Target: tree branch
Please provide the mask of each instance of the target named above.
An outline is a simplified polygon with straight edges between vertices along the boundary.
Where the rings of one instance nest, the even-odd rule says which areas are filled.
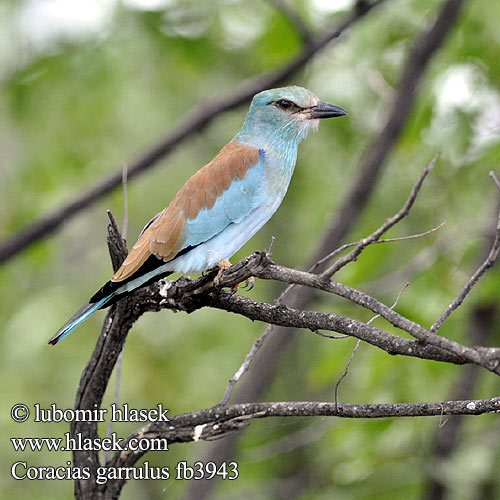
[[[431,327],[430,331],[434,333],[438,331],[447,319],[463,302],[472,289],[483,275],[493,266],[498,256],[500,249],[500,208],[497,217],[497,222],[495,236],[492,246],[488,255],[484,262],[479,267],[462,289],[458,295],[442,314],[438,318]],[[493,172],[490,172],[490,175],[494,181],[500,192],[500,183]]]
[[[399,212],[392,217],[386,220],[384,224],[368,237],[360,241],[352,251],[348,255],[341,258],[331,266],[327,270],[323,272],[322,277],[329,278],[337,272],[343,267],[349,263],[355,261],[365,248],[376,241],[387,231],[408,215],[416,199],[425,179],[429,173],[434,167],[439,154],[436,154],[429,164],[428,163],[414,185],[406,202]]]
[[[124,447],[132,439],[151,439],[164,438],[170,444],[214,439],[248,426],[251,420],[272,417],[301,417],[324,416],[346,418],[373,418],[434,416],[449,415],[478,415],[486,413],[500,412],[500,396],[488,399],[415,403],[383,404],[337,404],[330,402],[282,402],[234,404],[224,407],[218,407],[171,416],[168,422],[155,423],[144,426],[130,435],[125,442]],[[127,450],[115,454],[108,467],[132,467],[145,452]],[[106,491],[104,498],[117,498],[126,480],[109,481],[104,487]]]
[[[343,373],[336,382],[334,392],[334,399],[336,406],[338,403],[338,392],[341,382],[347,377],[349,370],[351,364],[353,360],[357,350],[359,348],[361,341],[359,338],[354,348],[346,365],[346,367]],[[395,301],[391,307],[393,310],[397,305],[401,296],[404,291],[409,285],[408,281],[401,289],[398,294]],[[381,315],[377,314],[370,319],[366,324],[369,325],[376,319]]]
[[[313,330],[325,330],[353,336],[380,348],[391,354],[400,354],[461,364],[467,362],[478,364],[495,373],[500,374],[500,348],[466,347],[450,339],[433,334],[416,323],[400,315],[372,297],[368,295],[339,283],[323,283],[317,276],[270,263],[262,268],[253,268],[250,275],[265,279],[270,279],[308,286],[339,295],[371,311],[381,315],[395,326],[409,333],[421,342],[401,338],[355,320],[334,314],[294,309],[283,305],[275,306],[224,292],[208,292],[204,299],[205,305],[240,314],[250,319],[262,321],[276,325]],[[190,307],[199,307],[191,302]],[[172,302],[169,307],[176,307]]]
[[[430,234],[438,230],[446,224],[446,220],[436,226],[424,232],[405,236],[390,238],[372,240],[369,244],[376,244],[389,243],[409,240],[419,238]],[[313,272],[319,267],[338,254],[347,249],[362,244],[362,240],[345,244],[339,247],[318,261],[309,268],[309,272]]]

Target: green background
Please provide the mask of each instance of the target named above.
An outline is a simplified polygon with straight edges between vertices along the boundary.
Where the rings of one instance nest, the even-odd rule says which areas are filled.
[[[59,207],[156,143],[196,108],[235,89],[246,78],[282,66],[300,52],[303,41],[285,15],[269,1],[149,1],[1,1],[0,7],[0,239],[5,241],[36,218]],[[420,233],[446,221],[444,228],[424,238],[371,247],[335,278],[391,304],[406,281],[411,281],[396,310],[428,328],[476,268],[487,247],[499,198],[488,171],[500,172],[500,3],[489,0],[468,1],[459,21],[429,67],[409,119],[366,210],[348,239],[353,241],[368,234],[401,207],[419,173],[439,149],[442,155],[408,218],[389,232],[390,237]],[[254,422],[238,442],[239,479],[218,484],[211,498],[224,499],[351,499],[424,498],[429,477],[440,476],[454,499],[479,499],[485,486],[500,497],[500,428],[498,415],[465,418],[456,452],[447,460],[437,460],[431,448],[439,430],[439,418],[364,420],[322,419],[267,419]],[[30,466],[65,465],[70,453],[13,452],[10,437],[60,437],[70,429],[66,423],[14,423],[8,414],[13,403],[72,408],[80,375],[93,349],[104,315],[99,312],[56,348],[46,347],[47,339],[110,277],[111,267],[105,243],[108,208],[122,221],[123,197],[119,189],[77,216],[56,233],[0,267],[1,375],[2,383],[0,496],[63,500],[72,496],[72,481],[14,481],[9,473],[12,462],[25,459]],[[321,235],[350,186],[362,155],[385,122],[405,58],[413,41],[434,17],[441,3],[431,0],[390,0],[347,31],[335,46],[327,47],[290,81],[350,111],[349,117],[325,122],[300,148],[296,171],[286,198],[276,215],[232,260],[268,246],[274,234],[273,258],[277,263],[302,269],[306,266]],[[214,405],[265,325],[217,310],[205,309],[190,315],[165,311],[143,316],[132,329],[125,347],[120,399],[134,408],[154,408],[160,402],[177,414]],[[339,392],[342,403],[413,402],[452,399],[464,367],[392,356],[363,343]],[[243,106],[220,117],[128,187],[130,244],[150,217],[165,207],[184,181],[215,154],[239,130],[247,107]],[[333,341],[302,331],[276,366],[274,384],[264,400],[329,400],[356,342],[352,339]],[[499,272],[494,268],[443,328],[441,333],[465,344],[472,309],[480,307],[498,308]],[[352,2],[296,1],[289,2],[313,33],[318,33],[344,18]],[[189,487],[188,481],[134,481],[124,487],[122,498],[182,498]],[[210,445],[203,442],[172,446],[168,452],[145,455],[151,465],[174,467],[179,460],[200,461]],[[368,321],[371,313],[342,300],[323,295],[312,307]],[[473,397],[490,397],[499,393],[499,378],[482,369]],[[272,301],[282,288],[277,283],[258,281],[253,291],[241,293],[257,300]],[[123,422],[113,429],[124,438],[137,424]],[[499,328],[492,328],[485,343],[499,345]],[[103,407],[113,401],[114,382],[110,383]],[[394,332],[381,318],[374,325]]]

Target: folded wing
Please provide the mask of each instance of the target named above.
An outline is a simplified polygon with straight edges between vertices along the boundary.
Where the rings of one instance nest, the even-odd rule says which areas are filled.
[[[155,217],[145,228],[134,246],[121,266],[112,278],[112,282],[118,283],[129,279],[140,272],[141,267],[152,254],[165,263],[172,260],[183,250],[196,246],[217,235],[233,222],[239,222],[260,204],[264,195],[262,187],[265,173],[264,152],[249,146],[229,142],[211,162],[203,167],[190,178],[179,191],[167,208]]]

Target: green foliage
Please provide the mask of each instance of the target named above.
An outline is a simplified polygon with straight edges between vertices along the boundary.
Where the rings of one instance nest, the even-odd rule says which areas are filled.
[[[0,181],[1,239],[5,240],[39,216],[53,210],[153,145],[201,104],[236,87],[242,80],[283,65],[301,50],[301,41],[292,24],[270,2],[168,1],[162,8],[147,10],[113,1],[102,25],[82,32],[75,27],[62,32],[55,22],[42,38],[29,12],[38,2],[25,1],[0,4],[0,39],[1,84],[0,93]],[[415,179],[438,149],[443,153],[408,218],[386,236],[394,237],[423,232],[446,220],[446,226],[425,238],[373,246],[336,278],[391,304],[404,283],[410,281],[397,310],[427,327],[455,296],[482,258],[499,196],[487,173],[500,168],[500,70],[498,26],[500,3],[480,0],[470,3],[425,75],[415,107],[368,207],[349,238],[353,241],[370,233],[403,204]],[[493,481],[498,495],[498,416],[466,418],[460,447],[450,460],[438,464],[431,450],[440,418],[373,421],[325,419],[256,421],[243,436],[238,448],[239,480],[221,483],[214,498],[278,498],[297,479],[296,499],[353,499],[422,498],[428,474],[442,474],[455,499],[475,498],[484,482]],[[111,275],[105,235],[108,207],[121,219],[123,199],[119,190],[0,269],[0,314],[3,334],[0,361],[3,390],[2,497],[69,498],[73,487],[70,481],[13,481],[9,473],[12,462],[25,459],[30,465],[65,465],[68,453],[14,453],[9,436],[61,437],[69,429],[65,423],[13,423],[7,413],[14,403],[72,408],[79,377],[92,351],[103,317],[97,314],[65,342],[50,350],[46,340]],[[439,3],[429,0],[390,1],[346,32],[334,47],[327,48],[292,80],[350,111],[349,118],[327,123],[301,147],[296,173],[282,207],[266,226],[234,258],[268,247],[272,235],[277,236],[273,251],[276,262],[300,268],[306,264],[352,182],[360,159],[386,118],[403,62],[414,39],[435,15]],[[160,402],[178,413],[214,405],[264,326],[220,311],[202,310],[190,315],[163,312],[145,316],[133,327],[125,349],[120,399],[135,408],[151,408]],[[452,399],[462,368],[409,358],[395,358],[362,343],[339,393],[342,402],[409,402]],[[129,240],[132,244],[145,222],[166,205],[182,183],[233,137],[244,117],[244,107],[222,116],[143,177],[129,183]],[[343,372],[356,341],[326,339],[301,331],[278,366],[268,400],[332,400],[335,381]],[[498,270],[494,269],[443,327],[442,334],[469,344],[470,312],[476,305],[498,303]],[[124,488],[122,498],[165,498],[179,498],[189,486],[188,482],[134,482]],[[344,13],[325,9],[326,2],[290,1],[315,33],[341,19]],[[151,465],[174,466],[180,460],[201,460],[210,444],[200,442],[146,455]],[[323,296],[313,307],[367,321],[369,313],[339,299]],[[498,381],[491,373],[481,373],[476,398],[498,394]],[[276,284],[258,281],[250,297],[271,302],[279,290]],[[125,437],[136,425],[123,423],[113,429]],[[114,388],[110,386],[103,407],[112,403]],[[295,436],[308,436],[302,445],[293,446]],[[375,325],[401,335],[379,319]],[[499,344],[496,330],[488,342]]]

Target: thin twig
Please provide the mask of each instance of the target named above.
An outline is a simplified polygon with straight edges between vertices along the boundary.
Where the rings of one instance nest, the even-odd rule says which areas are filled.
[[[444,427],[448,421],[448,418],[446,418],[443,422],[443,417],[444,407],[442,407],[442,411],[441,411],[439,423],[438,425],[440,429]]]
[[[494,241],[487,257],[484,261],[464,286],[458,295],[438,318],[431,327],[430,330],[433,333],[437,332],[450,315],[462,304],[467,296],[480,279],[494,264],[500,250],[500,207],[499,209],[497,219],[497,223]],[[500,183],[493,172],[489,173],[500,192]]]
[[[314,272],[334,256],[350,247],[356,246],[361,244],[363,240],[358,240],[358,241],[345,244],[339,247],[314,263],[308,270],[307,272]],[[423,237],[436,231],[445,225],[447,221],[443,221],[442,223],[435,227],[422,233],[400,237],[376,240],[370,242],[369,244],[388,243],[413,239]],[[289,285],[280,295],[275,301],[275,305],[281,303],[295,285]]]
[[[195,435],[197,440],[223,434],[228,430],[224,423],[236,424],[257,418],[282,417],[333,416],[344,418],[377,418],[452,415],[475,415],[500,412],[500,396],[487,399],[414,403],[362,404],[336,404],[329,402],[301,402],[297,401],[283,402],[248,403],[229,405],[225,408],[215,407],[183,414],[169,416],[169,421],[149,424],[132,433],[124,442],[124,447],[132,439],[143,437],[147,439],[166,437],[169,443],[194,441]],[[110,466],[114,467],[131,466],[146,452],[138,450],[125,453],[116,453]],[[195,433],[194,428],[203,426],[202,432]],[[230,425],[229,430],[235,430]]]
[[[356,352],[359,347],[361,341],[359,338],[355,346],[347,363],[345,370],[336,383],[335,387],[334,394],[335,407],[338,408],[338,392],[341,382],[345,379],[348,374],[349,369],[354,357]],[[401,296],[404,291],[410,284],[408,281],[401,289],[398,294],[394,303],[389,309],[394,309],[397,305]],[[365,324],[369,325],[376,319],[380,317],[380,314],[376,314]]]
[[[386,239],[381,239],[370,242],[369,244],[374,244],[395,242],[413,239],[422,237],[430,234],[438,230],[446,224],[446,221],[444,221],[435,227],[422,233],[415,234],[401,237],[390,238]],[[345,244],[330,253],[315,263],[312,267],[308,269],[308,272],[312,272],[316,270],[320,266],[326,262],[339,253],[349,248],[360,244],[362,240],[358,240],[358,241]]]
[[[337,381],[335,385],[334,393],[334,397],[335,407],[337,411],[338,409],[338,393],[339,387],[341,383],[348,374],[349,369],[355,355],[355,354],[361,343],[361,340],[358,339],[354,348],[347,363],[344,371]],[[372,319],[376,317],[374,315],[374,317]]]
[[[223,396],[221,400],[218,405],[226,406],[230,398],[233,390],[236,384],[241,378],[246,371],[248,370],[253,359],[264,343],[266,339],[271,333],[274,328],[274,325],[268,325],[263,332],[259,338],[255,341],[250,350],[246,356],[244,361],[240,367],[229,381]]]
[[[122,176],[122,181],[123,203],[123,221],[122,238],[127,241],[128,225],[128,165],[126,161],[123,163]]]
[[[271,241],[269,246],[267,252],[271,257],[272,255],[272,249],[276,239],[274,235],[271,236]]]
[[[128,172],[127,162],[123,162],[122,177],[123,207],[123,222],[122,239],[126,241],[127,237],[128,223],[128,182],[127,178]],[[115,408],[119,406],[120,385],[124,351],[124,346],[123,346],[117,359],[116,365],[115,388],[114,400]],[[111,418],[107,428],[106,436],[108,439],[111,435],[113,426],[113,421]],[[109,462],[111,455],[109,449],[106,452],[106,463]]]
[[[319,330],[315,329],[313,329],[312,332],[322,337],[336,340],[350,338],[352,337],[349,335],[339,335],[339,336],[327,334],[324,333]]]
[[[488,175],[492,178],[496,185],[500,192],[500,182],[497,177],[493,170],[488,173],[490,174]]]
[[[343,267],[349,263],[355,261],[365,248],[381,237],[385,232],[396,224],[406,216],[412,207],[426,177],[433,168],[439,156],[438,152],[431,161],[426,166],[414,185],[407,200],[399,212],[392,217],[386,220],[384,224],[375,231],[369,236],[360,241],[352,251],[346,256],[339,259],[322,274],[323,277],[330,278]]]
[[[252,275],[262,279],[269,279],[304,285],[310,287],[340,296],[380,315],[395,326],[410,334],[419,340],[464,358],[469,362],[480,365],[495,373],[500,372],[500,361],[497,350],[492,350],[489,356],[484,352],[472,347],[465,346],[446,337],[438,335],[426,329],[417,323],[397,313],[381,302],[365,293],[335,281],[325,280],[320,276],[277,265],[269,262],[264,268],[252,268]],[[264,307],[284,312],[284,306],[272,306],[268,304]],[[317,324],[311,328],[330,330]],[[334,329],[339,333],[350,334],[349,331]],[[249,311],[251,317],[254,311]],[[305,325],[301,319],[300,323]],[[311,329],[308,324],[307,328]]]

